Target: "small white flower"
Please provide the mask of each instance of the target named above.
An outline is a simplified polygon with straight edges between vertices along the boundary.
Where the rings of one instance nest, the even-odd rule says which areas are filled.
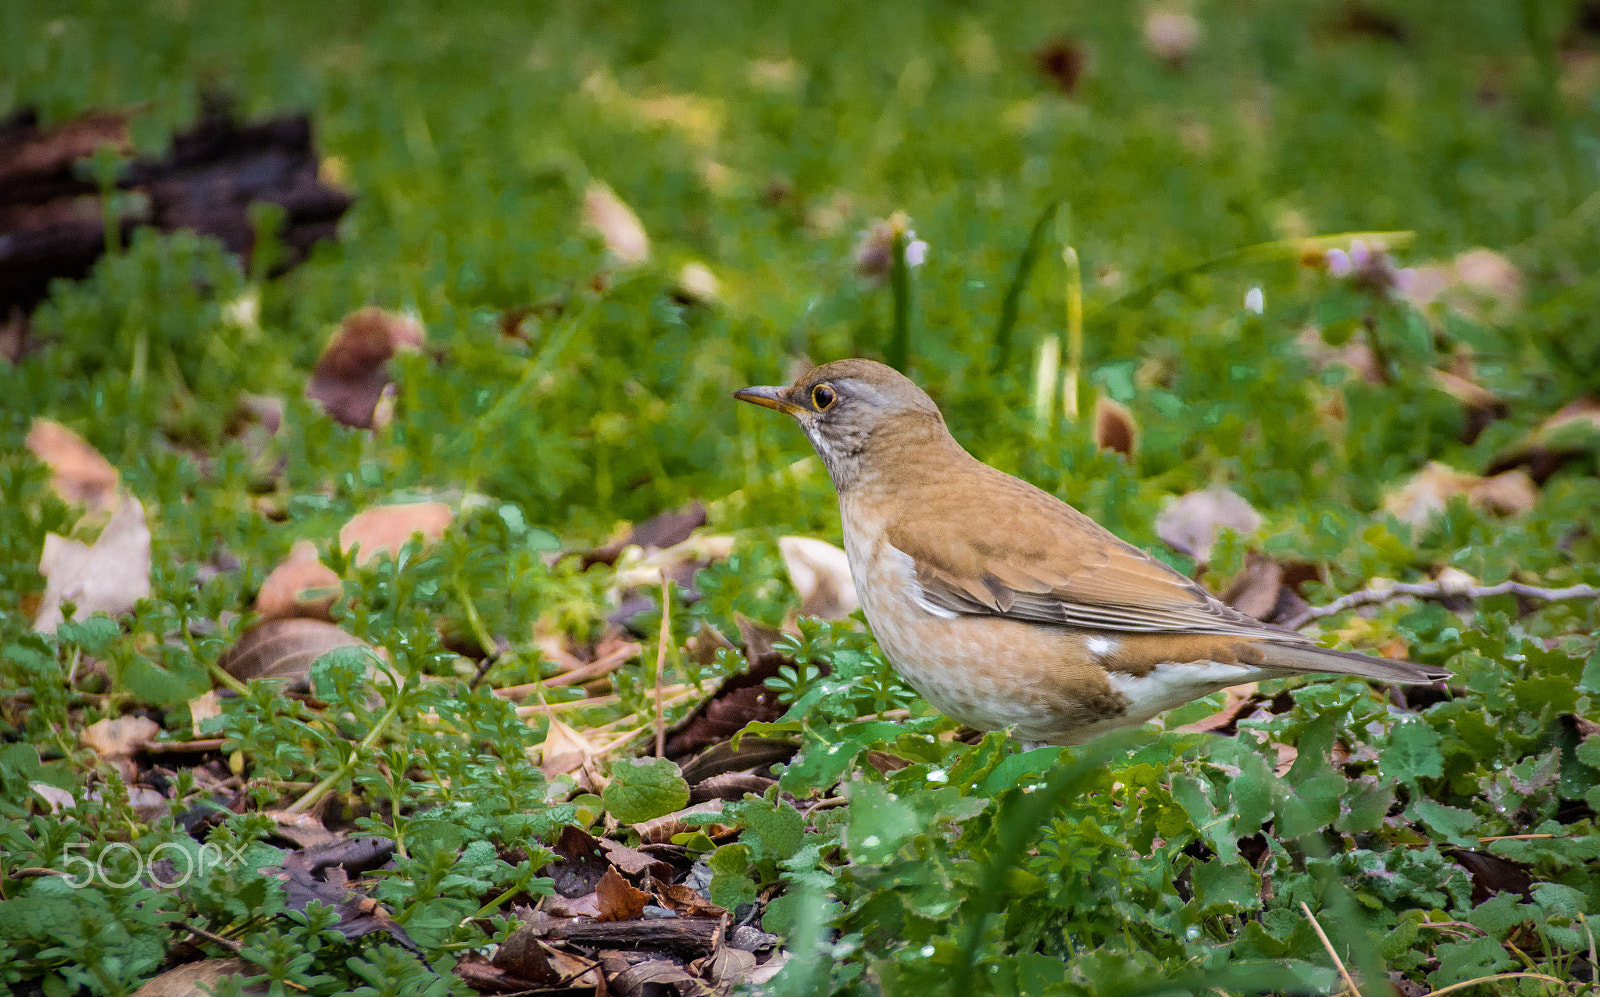
[[[1264,314],[1264,294],[1262,288],[1258,286],[1252,286],[1245,295],[1244,306],[1248,312],[1258,315]]]
[[[1347,275],[1351,272],[1352,264],[1350,256],[1343,250],[1335,248],[1325,252],[1324,261],[1329,273],[1337,277],[1342,277]]]

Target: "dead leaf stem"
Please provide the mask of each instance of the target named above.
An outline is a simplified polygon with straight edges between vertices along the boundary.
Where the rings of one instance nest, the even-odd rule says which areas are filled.
[[[655,678],[655,753],[657,757],[664,757],[665,739],[665,727],[663,697],[663,677],[666,660],[668,643],[671,637],[670,624],[671,584],[663,568],[659,574],[662,597],[662,617],[659,639]]]
[[[1313,926],[1314,930],[1341,976],[1352,997],[1361,997],[1360,991],[1319,922],[1306,902],[1302,901],[1300,905],[1305,915]]]

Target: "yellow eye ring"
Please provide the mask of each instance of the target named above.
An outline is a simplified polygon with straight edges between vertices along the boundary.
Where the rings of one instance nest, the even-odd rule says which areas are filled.
[[[826,384],[819,384],[813,388],[811,400],[816,411],[824,411],[833,404],[836,399],[836,392]]]

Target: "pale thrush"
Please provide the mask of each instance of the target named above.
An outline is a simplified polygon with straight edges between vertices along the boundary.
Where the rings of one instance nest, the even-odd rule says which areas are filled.
[[[842,360],[813,369],[790,387],[750,387],[734,397],[785,413],[798,421],[825,464],[839,496],[845,548],[865,615],[884,653],[907,682],[935,708],[983,731],[1011,728],[1024,740],[1061,745],[1079,743],[1108,730],[1140,724],[1157,714],[1229,686],[1284,676],[1331,673],[1405,684],[1429,683],[1450,674],[1437,668],[1320,647],[1300,633],[1263,623],[1224,604],[1186,576],[1119,538],[1054,496],[971,457],[951,435],[936,405],[917,385],[888,366],[865,360]]]

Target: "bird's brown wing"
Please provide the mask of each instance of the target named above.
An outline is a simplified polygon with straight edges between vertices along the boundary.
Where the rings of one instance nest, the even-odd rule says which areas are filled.
[[[925,601],[944,610],[963,614],[1000,616],[1033,622],[1132,632],[1167,632],[1255,637],[1299,643],[1308,640],[1297,633],[1264,624],[1227,606],[1188,578],[1138,548],[1124,542],[1065,503],[1009,475],[992,471],[980,499],[941,503],[952,520],[929,529],[930,504],[907,505],[905,517],[889,525],[886,539],[913,561]]]

